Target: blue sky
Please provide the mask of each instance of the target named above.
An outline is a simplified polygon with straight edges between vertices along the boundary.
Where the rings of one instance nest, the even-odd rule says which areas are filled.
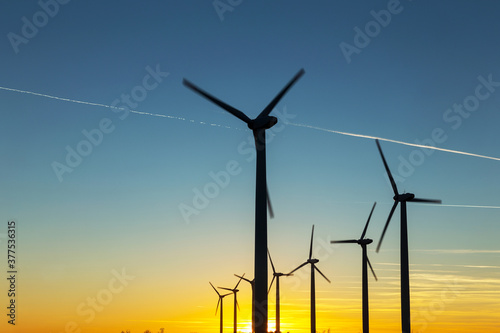
[[[500,158],[498,147],[500,86],[480,88],[485,97],[466,118],[447,110],[470,99],[485,81],[500,82],[497,5],[496,1],[401,1],[337,2],[243,1],[219,17],[211,2],[185,1],[72,1],[60,6],[58,12],[15,52],[7,34],[22,35],[23,16],[33,23],[33,16],[42,9],[36,1],[11,2],[0,14],[2,41],[0,87],[107,105],[139,88],[151,70],[163,72],[161,80],[133,110],[169,116],[173,118],[131,113],[123,119],[110,108],[59,100],[1,89],[0,158],[0,220],[17,219],[29,286],[47,271],[60,271],[65,285],[85,273],[91,280],[116,267],[128,266],[142,281],[157,285],[156,276],[168,274],[178,287],[163,286],[166,298],[175,298],[177,288],[182,287],[182,272],[201,267],[208,272],[189,281],[194,290],[212,297],[207,280],[233,283],[232,273],[253,274],[253,209],[255,166],[237,148],[252,135],[243,123],[181,85],[184,77],[254,118],[301,67],[307,72],[275,108],[275,112],[289,114],[293,123],[414,143],[428,139],[437,128],[441,135],[439,147]],[[290,270],[306,256],[311,224],[325,241],[359,236],[373,201],[379,202],[367,234],[377,242],[392,204],[392,194],[374,141],[288,124],[268,144],[268,181],[276,216],[269,224],[269,241],[276,265]],[[499,249],[496,236],[500,230],[498,209],[409,205],[411,262],[428,265],[439,263],[498,265]],[[437,151],[428,155],[418,148],[381,141],[390,168],[396,175],[404,160],[419,159],[397,187],[420,197],[442,199],[444,205],[499,206],[499,161]],[[213,181],[209,173],[224,170],[229,161],[236,161],[242,170],[187,224],[178,207],[183,203],[191,206],[195,191]],[[85,137],[81,132],[97,129],[105,118],[113,128],[81,163],[59,181],[53,169],[53,162],[65,163],[67,145],[74,150]],[[342,42],[355,46],[356,27],[362,30],[387,6],[396,6],[389,22],[370,37],[370,43],[347,59],[340,46]],[[358,277],[356,249],[336,249],[346,260],[328,258],[320,268],[329,276],[341,275],[344,270]],[[380,254],[371,253],[372,263],[398,263],[398,217],[395,213]],[[64,303],[71,308],[94,289],[84,281]],[[458,271],[457,277],[484,276],[484,271]],[[443,249],[470,251],[463,255],[425,252]],[[178,308],[179,316],[189,316],[191,307]],[[498,266],[485,275],[498,278]],[[469,250],[491,251],[480,255]]]

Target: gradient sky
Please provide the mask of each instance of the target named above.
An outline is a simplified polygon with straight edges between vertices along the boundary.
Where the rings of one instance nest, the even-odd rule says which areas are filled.
[[[255,161],[251,157],[251,131],[239,120],[182,86],[182,78],[188,79],[254,118],[301,67],[307,72],[277,106],[273,114],[282,116],[268,144],[268,183],[276,217],[268,222],[269,246],[276,268],[286,273],[307,259],[311,225],[316,224],[314,254],[320,261],[318,266],[333,282],[329,284],[317,275],[317,330],[353,333],[361,331],[361,250],[353,245],[332,246],[329,240],[359,237],[373,202],[378,202],[366,236],[375,239],[368,252],[379,280],[370,279],[371,332],[390,333],[400,330],[399,295],[399,213],[395,214],[379,254],[374,251],[391,206],[393,194],[374,141],[291,124],[299,124],[414,143],[434,141],[439,147],[499,158],[500,84],[499,4],[495,1],[274,1],[219,1],[230,7],[220,17],[211,1],[70,1],[55,8],[54,1],[45,0],[52,16],[41,14],[42,6],[36,1],[8,2],[0,12],[1,44],[0,91],[0,248],[6,254],[7,220],[17,221],[18,306],[16,327],[6,324],[7,282],[1,278],[2,332],[120,332],[129,328],[132,332],[215,332],[219,319],[214,314],[217,298],[210,285],[234,287],[237,273],[253,279]],[[381,145],[400,190],[415,193],[418,197],[443,199],[443,206],[410,204],[408,212],[413,327],[416,332],[491,332],[500,330],[500,273],[499,216],[500,161],[420,148],[382,141]],[[306,269],[281,282],[283,332],[306,332],[309,328],[309,274]],[[86,148],[83,131],[94,132],[103,122],[112,128],[82,161],[59,179],[53,169],[54,162],[66,164],[67,149]],[[195,193],[213,185],[211,175],[226,170],[228,164],[237,163],[237,172],[193,215],[185,220],[179,208],[193,205]],[[121,97],[135,93],[133,110],[169,116],[161,117],[66,101],[3,89],[14,89],[92,103],[122,107]],[[250,323],[250,285],[241,282],[239,326],[247,333]],[[232,297],[225,298],[225,333],[232,328]],[[274,328],[274,288],[270,295],[270,328]],[[148,69],[162,72],[157,81],[147,77]],[[23,31],[30,36],[12,47],[13,34],[23,38]],[[347,57],[341,49],[348,44],[358,48]],[[36,32],[24,26],[36,19],[39,25]],[[356,35],[369,27],[369,41]],[[144,82],[152,89],[142,96]],[[6,259],[1,260],[2,275],[6,270]],[[374,24],[377,15],[386,21]],[[498,207],[492,208],[465,207],[461,205]]]

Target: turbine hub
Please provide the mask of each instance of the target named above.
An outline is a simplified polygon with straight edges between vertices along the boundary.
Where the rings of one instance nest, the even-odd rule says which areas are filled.
[[[313,264],[315,264],[319,262],[319,260],[317,259],[308,259],[307,262]]]
[[[255,119],[253,119],[249,124],[248,122],[248,127],[253,130],[260,129],[269,129],[274,126],[277,122],[278,120],[276,117],[272,116],[262,116],[264,117],[259,117]]]
[[[409,201],[415,198],[415,195],[411,193],[405,193],[403,194],[399,194],[393,197],[394,200],[397,201]]]

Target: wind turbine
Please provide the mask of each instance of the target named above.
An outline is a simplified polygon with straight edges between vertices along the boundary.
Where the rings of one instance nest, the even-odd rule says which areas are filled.
[[[230,293],[222,295],[218,292],[216,288],[209,282],[212,287],[218,295],[219,297],[219,299],[217,305],[215,314],[217,314],[217,311],[220,303],[220,333],[223,333],[223,298],[229,295],[230,295]]]
[[[232,288],[219,287],[217,288],[231,291],[234,295],[234,333],[237,333],[237,307],[239,310],[239,306],[237,302],[237,292],[239,291],[237,288],[240,282],[241,282],[241,277],[238,281],[238,282],[235,287],[231,289]]]
[[[253,310],[254,316],[252,320],[255,327],[256,333],[267,333],[268,309],[268,296],[267,292],[268,284],[267,241],[267,213],[266,204],[269,205],[267,190],[266,171],[266,144],[265,131],[273,126],[277,123],[277,118],[269,115],[277,104],[292,86],[305,72],[302,68],[261,112],[256,118],[252,119],[239,110],[229,105],[206,92],[189,81],[184,79],[183,84],[246,123],[248,127],[252,130],[255,141],[256,151],[256,182],[255,217],[255,255],[254,262],[255,290]]]
[[[402,332],[405,333],[411,333],[410,310],[410,297],[409,274],[408,238],[407,225],[407,215],[406,204],[408,201],[425,203],[433,203],[440,204],[442,200],[416,198],[414,194],[408,193],[399,194],[397,187],[384,156],[378,140],[376,141],[377,146],[394,192],[394,202],[389,215],[376,250],[378,253],[383,240],[383,239],[392,216],[398,204],[401,203],[400,249],[401,301],[401,310]]]
[[[363,323],[363,333],[369,333],[369,313],[368,290],[368,277],[367,268],[368,264],[375,279],[378,280],[376,275],[370,262],[367,255],[367,245],[371,244],[373,240],[368,238],[364,238],[373,212],[376,205],[376,203],[374,203],[363,231],[359,239],[330,241],[332,244],[339,243],[355,243],[360,245],[362,249],[362,303],[363,309],[362,308]]]
[[[284,273],[276,272],[271,256],[268,249],[268,253],[273,272],[273,278],[270,285],[268,293],[270,291],[273,283],[276,278],[276,333],[280,333],[280,286],[279,282],[281,276],[289,276],[294,275],[290,273],[286,274]]]
[[[233,274],[237,277],[244,280],[245,281],[249,283],[250,283],[252,292],[252,318],[254,318],[254,306],[253,308],[254,302],[254,291],[255,279],[251,280],[247,279],[242,276],[235,274]],[[252,320],[252,332],[256,332],[254,330],[254,324]]]
[[[311,310],[311,333],[316,333],[316,320],[315,297],[315,269],[330,283],[332,282],[315,266],[320,261],[317,259],[313,259],[312,256],[313,239],[314,229],[314,224],[312,230],[311,241],[310,246],[309,259],[305,262],[287,274],[291,274],[306,265],[311,263],[311,306],[310,304]]]

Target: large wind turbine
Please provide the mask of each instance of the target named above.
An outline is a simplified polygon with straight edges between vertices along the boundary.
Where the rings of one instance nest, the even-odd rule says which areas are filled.
[[[337,243],[355,243],[360,245],[362,249],[362,301],[363,333],[369,333],[369,313],[368,290],[368,279],[367,266],[369,266],[374,277],[377,281],[377,277],[369,260],[367,254],[367,245],[372,243],[374,241],[368,238],[364,238],[367,230],[368,225],[375,207],[376,203],[374,203],[371,211],[362,233],[359,239],[330,241],[332,244]]]
[[[220,303],[220,333],[223,333],[223,298],[229,295],[230,295],[230,293],[222,295],[218,292],[216,288],[209,282],[212,287],[218,295],[219,297],[217,305],[215,314],[217,314],[218,308]]]
[[[236,274],[233,274],[237,277],[241,279],[242,279],[247,282],[251,285],[252,297],[252,318],[254,318],[254,306],[253,308],[254,302],[254,291],[255,279],[251,280],[248,279]],[[254,324],[252,320],[252,332],[255,332]]]
[[[407,225],[407,214],[406,205],[407,201],[426,203],[435,203],[440,204],[442,200],[416,198],[414,194],[410,193],[399,194],[397,187],[384,156],[378,140],[376,140],[377,146],[394,192],[394,202],[381,236],[380,240],[377,247],[377,253],[379,250],[381,245],[386,231],[393,214],[398,204],[401,203],[400,249],[400,271],[401,279],[400,283],[401,287],[401,310],[402,332],[405,333],[411,333],[410,310],[410,297],[409,274],[408,238]]]
[[[305,262],[290,272],[289,275],[306,265],[311,263],[311,306],[310,304],[311,310],[311,333],[316,333],[316,321],[315,298],[315,269],[330,283],[332,282],[315,266],[320,261],[317,259],[313,259],[312,256],[313,239],[314,229],[314,224],[312,230],[311,241],[310,246],[309,259]]]
[[[232,288],[219,287],[217,288],[231,291],[234,295],[234,333],[237,333],[237,307],[239,310],[239,306],[237,302],[237,292],[239,291],[237,288],[240,282],[241,282],[241,277],[238,281],[238,282],[235,287],[231,289]]]
[[[269,291],[270,291],[273,283],[276,278],[276,327],[275,332],[280,333],[280,285],[279,281],[281,276],[290,276],[294,274],[288,273],[288,274],[277,272],[276,271],[270,254],[268,249],[268,253],[270,261],[273,271],[273,278],[269,287]]]
[[[302,68],[264,109],[255,119],[251,119],[241,111],[225,103],[206,92],[184,78],[183,84],[246,123],[253,132],[257,154],[256,165],[255,229],[255,256],[254,260],[255,292],[253,309],[254,318],[252,318],[255,328],[255,333],[267,333],[268,309],[268,297],[267,293],[268,283],[267,242],[267,214],[266,205],[268,202],[267,194],[266,171],[266,144],[265,131],[273,126],[277,123],[277,118],[269,115],[277,104],[292,86],[305,72]]]

